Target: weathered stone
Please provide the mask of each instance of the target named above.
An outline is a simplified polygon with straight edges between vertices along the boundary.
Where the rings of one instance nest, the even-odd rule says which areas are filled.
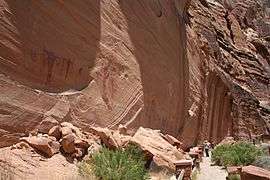
[[[44,154],[44,155],[48,157],[52,157],[55,154],[59,152],[59,150],[60,146],[58,142],[45,137],[41,137],[34,136],[30,137],[27,137],[21,138],[21,141],[23,141],[27,142],[30,146]]]
[[[58,141],[59,139],[60,141],[62,134],[60,126],[55,126],[53,127],[49,130],[48,135],[51,136],[55,137]]]
[[[43,120],[41,122],[37,128],[38,130],[38,132],[45,133],[47,134],[51,128],[59,124],[59,122],[55,119],[53,117],[49,116],[50,117],[47,117]]]
[[[101,140],[103,144],[104,143],[108,148],[118,148],[119,146],[117,142],[116,141],[113,136],[112,131],[107,128],[93,127],[91,127],[90,131],[94,134],[98,136]]]
[[[74,142],[76,147],[84,149],[88,149],[90,147],[90,143],[89,145],[88,141],[81,139],[77,139],[79,138],[75,139],[75,141]]]
[[[164,139],[161,135],[160,131],[140,127],[130,141],[130,143],[132,143],[136,144],[145,152],[152,157],[157,166],[166,167],[166,168],[174,170],[175,168],[174,162],[178,160],[184,159],[184,152],[180,150],[179,150]]]
[[[64,137],[68,135],[73,133],[71,128],[69,127],[62,127],[61,130],[62,137]]]
[[[68,122],[62,122],[61,125],[63,128],[68,128],[78,137],[82,138],[83,136],[83,135],[79,128]]]
[[[72,133],[73,134],[69,134],[63,137],[61,141],[61,145],[65,153],[71,154],[75,152],[76,149],[75,144],[76,135]]]
[[[231,166],[227,167],[227,169],[228,175],[239,174],[241,173],[242,169],[242,167],[240,166]]]
[[[236,142],[233,137],[227,137],[223,139],[218,145],[222,145],[226,144],[231,145],[235,143]]]
[[[270,171],[254,166],[250,165],[251,166],[246,166],[242,168],[241,175],[241,180],[269,180],[270,178]]]
[[[178,147],[176,148],[181,148],[183,144],[177,139],[174,137],[170,135],[166,134],[167,135],[162,135],[164,138],[166,140],[171,144],[174,146]]]

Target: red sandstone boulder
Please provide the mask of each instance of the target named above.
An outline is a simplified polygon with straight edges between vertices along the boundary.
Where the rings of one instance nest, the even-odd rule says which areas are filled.
[[[183,144],[183,142],[182,144],[179,140],[172,136],[168,134],[164,135],[162,133],[162,137],[172,145],[178,148],[181,148]]]
[[[158,130],[154,130],[140,127],[132,138],[131,137],[130,143],[138,145],[148,156],[151,156],[148,158],[153,158],[154,163],[158,166],[166,167],[173,170],[175,169],[174,161],[175,162],[178,160],[184,159],[184,152],[180,150],[179,150],[167,141],[166,141]]]
[[[242,168],[241,176],[241,180],[270,180],[270,171],[263,169],[262,168],[250,165],[251,166],[246,166]]]
[[[83,139],[77,139],[79,138],[75,139],[75,141],[74,142],[76,147],[84,149],[88,149],[90,146],[89,142]]]
[[[61,130],[62,137],[66,136],[73,133],[71,128],[69,127],[62,127]]]
[[[117,142],[114,138],[112,132],[112,131],[107,128],[94,127],[90,127],[92,128],[90,129],[92,133],[96,135],[101,139],[102,143],[103,143],[109,148],[118,148],[119,146]]]
[[[68,122],[62,122],[61,125],[62,129],[64,129],[68,131],[67,133],[70,134],[70,131],[76,135],[78,137],[82,137],[83,135],[79,128]],[[68,130],[69,129],[71,130]]]
[[[59,124],[59,122],[57,120],[50,116],[47,117],[43,120],[42,120],[37,128],[39,130],[37,131],[41,133],[45,133],[47,134],[51,128]]]
[[[54,137],[58,140],[62,139],[61,138],[61,133],[62,135],[60,126],[55,126],[51,128],[48,133],[49,136],[53,136]]]
[[[73,134],[69,134],[63,137],[61,141],[61,145],[65,153],[71,154],[75,152],[76,148],[75,150],[76,146],[75,148],[75,141],[76,137],[75,134],[71,133]]]
[[[27,142],[30,146],[37,150],[41,152],[46,156],[48,157],[52,157],[55,154],[59,152],[60,146],[59,142],[55,141],[52,140],[52,139],[45,137],[41,137],[33,136],[31,137],[27,137],[21,138],[21,141],[23,141]]]
[[[230,144],[229,145],[236,143],[234,142],[236,142],[233,137],[227,137],[223,139],[218,145]]]

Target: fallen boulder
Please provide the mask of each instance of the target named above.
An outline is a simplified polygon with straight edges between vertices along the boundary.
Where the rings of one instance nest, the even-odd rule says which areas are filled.
[[[62,127],[61,130],[62,137],[66,136],[70,134],[73,134],[72,129],[69,127]]]
[[[233,137],[227,137],[223,139],[217,146],[219,145],[223,145],[226,144],[231,145],[235,143],[236,142]]]
[[[91,127],[91,133],[92,133],[97,136],[99,137],[103,144],[104,143],[108,148],[112,149],[119,148],[119,146],[116,140],[114,139],[112,131],[107,128],[93,127]]]
[[[82,138],[83,134],[80,130],[79,128],[68,122],[62,122],[61,124],[62,130],[63,128],[66,129],[70,129],[72,133],[73,133],[78,137]]]
[[[72,133],[73,134],[69,134],[63,137],[61,141],[61,145],[65,153],[71,154],[75,152],[76,150],[75,143],[76,135]]]
[[[40,123],[37,128],[38,130],[38,132],[46,134],[48,134],[49,130],[53,127],[59,124],[59,122],[57,120],[50,116],[46,117],[44,120],[43,119]]]
[[[175,170],[175,165],[173,164],[177,161],[185,158],[184,153],[183,151],[178,149],[171,144],[163,138],[163,135],[161,135],[160,131],[140,127],[132,138],[131,137],[130,143],[138,145],[146,154],[149,158],[153,158],[154,163],[158,166],[166,167],[167,168],[171,170]]]
[[[62,134],[60,126],[55,126],[53,127],[49,130],[48,135],[51,136],[55,137],[58,141],[59,139],[60,141]]]
[[[59,152],[60,146],[59,142],[53,140],[47,137],[33,136],[29,137],[27,137],[21,138],[21,141],[27,142],[31,147],[39,151],[45,155],[47,157],[51,157],[55,154]]]
[[[270,180],[270,171],[263,169],[262,168],[250,165],[251,166],[246,166],[242,168],[241,175],[241,180]]]

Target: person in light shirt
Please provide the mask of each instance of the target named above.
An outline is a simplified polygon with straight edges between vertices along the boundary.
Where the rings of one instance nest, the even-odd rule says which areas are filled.
[[[209,152],[211,148],[211,143],[206,140],[205,142],[204,140],[204,146],[205,156],[208,157],[209,157]]]

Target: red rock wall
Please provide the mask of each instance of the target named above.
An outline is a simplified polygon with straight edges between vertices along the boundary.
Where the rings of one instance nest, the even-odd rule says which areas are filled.
[[[269,123],[269,33],[267,4],[260,8],[254,5],[255,0],[241,1],[236,3],[200,0],[187,1],[179,0],[155,0],[69,1],[26,1],[0,0],[0,72],[2,73],[0,81],[0,134],[1,146],[8,145],[17,140],[19,136],[32,130],[45,116],[52,115],[60,121],[68,121],[87,130],[88,126],[94,124],[113,128],[122,123],[132,127],[145,126],[159,129],[180,138],[188,146],[206,139],[217,142],[227,135],[231,135],[241,138],[250,138],[253,134],[268,133]]]
[[[127,123],[132,127],[142,125],[163,130],[176,136],[183,127],[186,112],[185,108],[186,104],[188,83],[188,67],[185,50],[186,37],[184,20],[185,1],[98,1],[17,1],[1,0],[1,23],[0,30],[2,35],[0,44],[1,60],[0,70],[4,75],[2,80],[6,90],[14,89],[14,93],[6,93],[1,96],[3,107],[10,115],[1,117],[0,122],[9,122],[7,126],[0,125],[3,130],[2,139],[9,137],[12,141],[19,136],[15,132],[26,133],[35,126],[44,116],[51,115],[61,120],[71,121],[76,125],[86,128],[94,123],[103,126],[114,127],[121,123]],[[28,127],[16,128],[22,121],[28,122]],[[33,88],[49,92],[61,92],[60,94],[44,93],[40,91],[33,92]],[[26,120],[24,116],[19,117],[18,109],[22,109],[20,113],[28,115]],[[6,76],[18,82],[13,84]],[[12,106],[8,111],[5,104]],[[20,87],[19,83],[26,85],[28,87]]]
[[[219,1],[193,0],[189,9],[189,22],[187,26],[188,40],[188,47],[189,67],[196,69],[190,73],[190,88],[195,91],[190,96],[194,103],[196,108],[189,105],[191,124],[196,124],[197,135],[194,135],[194,126],[190,125],[186,125],[186,131],[183,137],[189,136],[188,142],[202,141],[208,139],[216,143],[229,134],[238,138],[250,139],[256,134],[269,134],[269,97],[270,89],[269,85],[270,81],[269,60],[269,40],[265,37],[269,35],[270,29],[266,24],[269,22],[269,13],[267,14],[268,5],[258,1],[253,0],[247,1]],[[196,61],[197,68],[192,67],[195,63],[192,61]],[[193,131],[193,138],[188,134]]]

